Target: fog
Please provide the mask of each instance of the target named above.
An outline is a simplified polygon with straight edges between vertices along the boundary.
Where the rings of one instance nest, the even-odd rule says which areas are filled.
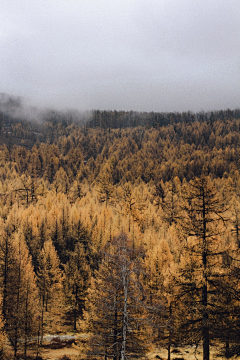
[[[31,106],[56,108],[60,110],[71,109],[85,110],[98,109],[149,111],[203,111],[240,107],[240,0],[112,0],[108,2],[104,0],[45,0],[31,1],[3,0],[1,4],[0,21],[0,92],[22,97]]]

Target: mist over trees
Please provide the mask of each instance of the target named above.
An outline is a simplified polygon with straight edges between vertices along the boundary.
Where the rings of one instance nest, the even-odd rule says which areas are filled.
[[[87,338],[79,348],[84,357],[98,356],[105,359],[121,359],[145,356],[151,345],[166,348],[170,360],[172,345],[198,344],[203,346],[204,360],[209,360],[210,341],[216,341],[224,345],[226,357],[239,352],[239,310],[240,176],[239,172],[240,136],[240,110],[217,111],[210,113],[143,113],[112,111],[92,111],[91,118],[79,120],[74,114],[50,111],[46,112],[42,121],[31,122],[8,111],[6,106],[21,107],[21,100],[2,97],[0,109],[0,285],[1,292],[0,353],[4,360],[8,356],[4,343],[6,337],[13,347],[13,356],[28,356],[30,337],[37,337],[41,346],[45,333],[86,332]]]

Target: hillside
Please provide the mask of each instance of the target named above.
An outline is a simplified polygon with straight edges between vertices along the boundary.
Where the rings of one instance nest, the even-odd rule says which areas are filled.
[[[89,343],[79,344],[79,352],[94,355],[102,353],[104,347],[112,351],[111,335],[115,330],[116,341],[121,342],[124,297],[126,285],[121,274],[126,265],[129,272],[129,309],[125,317],[131,321],[127,350],[132,358],[151,351],[153,345],[168,350],[169,357],[172,345],[202,344],[209,347],[209,340],[224,344],[226,356],[238,353],[239,329],[239,290],[240,198],[239,190],[240,120],[238,111],[225,111],[209,114],[163,114],[143,114],[115,112],[94,112],[93,118],[82,123],[51,114],[41,122],[32,122],[1,113],[0,180],[0,282],[2,301],[2,314],[5,332],[16,354],[28,349],[29,345],[27,339],[31,336],[42,336],[47,333],[88,332]],[[96,339],[103,345],[94,346]],[[202,325],[205,315],[208,321]],[[130,127],[126,125],[130,117]]]

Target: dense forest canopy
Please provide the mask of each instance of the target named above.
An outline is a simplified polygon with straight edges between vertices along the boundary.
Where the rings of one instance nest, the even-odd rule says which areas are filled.
[[[227,110],[208,113],[142,113],[118,111],[93,111],[90,116],[68,112],[46,111],[41,121],[30,121],[24,117],[23,111],[17,115],[22,102],[4,98],[0,111],[0,281],[2,304],[2,316],[0,320],[0,341],[2,358],[6,359],[5,336],[10,342],[16,358],[22,350],[26,359],[30,336],[38,336],[40,348],[45,333],[54,334],[71,330],[88,333],[89,340],[79,346],[81,354],[103,358],[123,359],[143,355],[152,343],[168,348],[169,360],[172,344],[203,344],[204,359],[209,360],[209,341],[216,339],[225,345],[226,357],[238,352],[239,332],[240,189],[240,110]]]
[[[9,159],[17,164],[17,171],[21,174],[27,171],[31,177],[35,171],[35,176],[47,178],[50,165],[52,174],[48,180],[52,182],[55,175],[60,168],[64,169],[72,182],[81,168],[82,177],[93,180],[99,173],[100,167],[108,161],[114,169],[113,180],[115,185],[123,179],[129,181],[134,181],[139,177],[145,182],[162,180],[169,181],[174,173],[182,182],[184,178],[188,180],[200,175],[203,170],[214,177],[222,177],[224,173],[233,174],[238,168],[240,110],[229,110],[206,113],[143,113],[116,111],[93,111],[90,119],[73,112],[61,113],[63,112],[50,111],[43,113],[41,121],[17,120],[6,113],[18,113],[14,107],[14,111],[7,110],[0,112],[0,135],[1,143],[6,145],[7,149],[2,146],[2,151]],[[34,170],[36,160],[39,162],[38,170]]]

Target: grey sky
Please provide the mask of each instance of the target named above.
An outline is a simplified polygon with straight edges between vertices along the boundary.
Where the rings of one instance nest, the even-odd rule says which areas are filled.
[[[33,104],[41,106],[50,106],[59,108],[136,110],[141,111],[159,111],[210,110],[240,107],[240,0],[36,0],[2,0],[0,15],[0,92],[27,97]]]

